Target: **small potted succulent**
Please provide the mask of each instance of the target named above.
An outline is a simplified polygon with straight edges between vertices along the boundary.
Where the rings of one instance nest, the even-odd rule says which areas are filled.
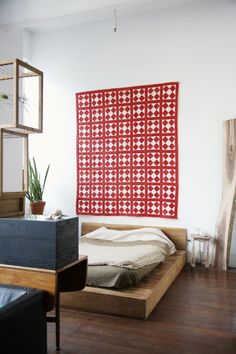
[[[31,162],[29,159],[28,180],[28,191],[25,196],[29,199],[30,203],[31,213],[34,215],[42,215],[43,213],[46,202],[44,201],[43,200],[43,195],[46,182],[49,170],[50,165],[48,165],[42,184],[41,179],[34,157]]]

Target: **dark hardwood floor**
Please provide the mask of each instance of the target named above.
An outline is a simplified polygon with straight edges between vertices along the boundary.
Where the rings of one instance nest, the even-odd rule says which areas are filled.
[[[236,271],[227,272],[197,267],[194,271],[187,265],[150,316],[147,321],[82,312],[71,310],[61,309],[61,350],[57,353],[66,354],[156,354],[236,354]],[[53,324],[48,324],[48,342],[49,354],[54,353],[55,340]]]

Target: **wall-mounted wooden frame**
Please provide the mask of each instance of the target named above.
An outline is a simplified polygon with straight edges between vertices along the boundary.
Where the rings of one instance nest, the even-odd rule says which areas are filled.
[[[43,72],[28,64],[18,59],[0,62],[0,128],[5,128],[24,133],[42,132],[43,128]]]
[[[0,177],[0,195],[10,193],[26,193],[28,189],[28,135],[22,133],[16,132],[6,129],[0,129],[0,172],[1,170]],[[12,140],[14,145],[14,140],[20,141],[21,146],[22,150],[19,151],[21,160],[20,169],[20,180],[20,186],[16,184],[12,183],[8,184],[8,186],[4,186],[4,172],[7,163],[13,164],[13,167],[9,174],[16,174],[15,165],[19,157],[14,155],[15,150],[19,148],[19,144],[9,148],[6,155],[6,146],[6,140]],[[15,160],[14,162],[13,156],[15,156]]]

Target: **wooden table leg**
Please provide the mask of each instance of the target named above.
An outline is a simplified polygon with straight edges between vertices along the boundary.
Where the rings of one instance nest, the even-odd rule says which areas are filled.
[[[56,351],[59,351],[60,349],[60,291],[58,286],[58,290],[56,298],[55,308],[55,312],[56,316],[55,315],[56,327]]]
[[[56,351],[59,351],[60,349],[60,289],[59,278],[58,281],[55,297],[55,316],[47,316],[47,322],[55,323],[55,329],[56,347]]]
[[[198,244],[199,244],[198,247],[199,245],[198,256],[198,261],[201,265],[201,245],[202,247],[201,242],[199,239]]]
[[[207,240],[207,245],[206,256],[205,263],[205,267],[208,268],[210,263],[209,256],[209,240]]]
[[[56,350],[56,352],[60,350],[60,292],[76,291],[84,289],[86,279],[87,269],[87,257],[82,256],[80,259],[68,267],[68,266],[57,272],[55,284],[55,316],[48,316],[47,319],[48,322],[54,322],[55,324]]]
[[[192,250],[191,265],[193,267],[195,267],[196,260],[195,259],[195,249],[194,238],[192,241]]]

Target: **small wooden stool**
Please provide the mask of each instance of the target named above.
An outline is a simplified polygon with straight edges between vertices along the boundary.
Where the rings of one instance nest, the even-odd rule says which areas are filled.
[[[210,267],[209,266],[209,250],[210,236],[202,236],[197,234],[193,234],[192,237],[192,253],[191,266],[194,267],[195,267],[196,262],[195,247],[195,242],[197,242],[199,243],[198,250],[198,262],[196,263],[204,263],[206,268]],[[202,259],[202,245],[206,244],[206,254],[203,260]]]

